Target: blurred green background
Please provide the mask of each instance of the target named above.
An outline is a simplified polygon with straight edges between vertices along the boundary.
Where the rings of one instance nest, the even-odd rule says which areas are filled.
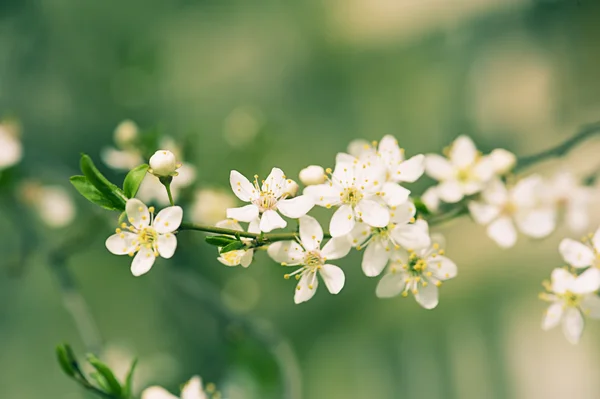
[[[0,111],[21,119],[25,154],[19,173],[43,182],[68,186],[68,176],[77,173],[79,152],[89,153],[100,164],[100,150],[112,144],[114,127],[126,118],[179,139],[185,146],[186,160],[197,166],[197,187],[227,187],[230,169],[263,176],[275,165],[292,177],[308,164],[333,165],[335,154],[356,138],[375,140],[393,133],[409,155],[439,151],[461,133],[470,134],[484,152],[500,146],[524,155],[548,148],[574,133],[579,125],[600,119],[600,1],[459,0],[376,0],[238,1],[146,0],[87,2],[68,0],[37,1],[5,0],[0,3]],[[544,334],[539,325],[545,305],[537,299],[541,280],[562,263],[557,250],[558,241],[569,233],[561,229],[541,243],[521,238],[516,248],[504,252],[486,237],[482,228],[465,219],[436,229],[446,234],[449,255],[459,266],[459,277],[441,287],[441,303],[433,312],[422,309],[411,299],[378,300],[374,294],[377,280],[362,276],[359,253],[340,261],[348,279],[344,290],[334,297],[321,290],[310,302],[298,306],[293,303],[294,282],[283,280],[281,269],[261,253],[249,269],[227,268],[216,261],[216,250],[203,243],[201,233],[181,233],[180,250],[171,261],[160,260],[149,274],[138,279],[130,275],[128,259],[111,256],[102,242],[113,231],[109,224],[85,225],[95,208],[77,197],[78,215],[74,226],[57,232],[33,225],[26,217],[15,228],[9,217],[23,214],[7,206],[0,210],[1,257],[6,264],[18,259],[19,228],[33,229],[39,235],[19,273],[0,272],[0,396],[4,398],[80,398],[85,396],[55,365],[53,350],[56,343],[69,340],[80,353],[86,351],[43,252],[77,229],[87,229],[95,239],[89,247],[84,243],[68,261],[108,347],[103,354],[116,364],[139,355],[141,364],[138,388],[157,383],[174,391],[194,373],[216,383],[228,398],[283,398],[280,373],[271,351],[241,324],[214,309],[224,305],[236,320],[247,319],[268,337],[275,328],[285,341],[274,349],[287,362],[294,351],[300,364],[286,366],[294,393],[300,383],[303,398],[596,398],[600,396],[598,326],[590,323],[579,346],[569,346],[558,329]],[[596,166],[598,148],[586,144],[566,162],[576,170]],[[196,288],[196,277],[212,284],[189,295],[185,288]],[[411,187],[418,194],[427,184],[426,178]],[[124,176],[102,167],[117,182]]]

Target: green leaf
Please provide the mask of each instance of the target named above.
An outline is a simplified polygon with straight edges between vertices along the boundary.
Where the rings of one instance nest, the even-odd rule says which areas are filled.
[[[245,249],[246,247],[245,243],[240,241],[235,241],[226,245],[225,247],[221,248],[220,253],[222,254],[228,252],[230,252],[236,250]]]
[[[131,398],[133,386],[132,387],[133,382],[133,378],[135,369],[137,365],[137,359],[134,359],[125,380],[125,384],[123,388],[123,393],[122,395],[124,399],[129,399]]]
[[[101,388],[102,391],[105,392],[110,393],[112,388],[108,385],[107,381],[104,376],[103,376],[98,372],[91,372],[90,374],[89,372],[89,377],[95,382],[97,386]]]
[[[129,172],[125,178],[123,185],[123,189],[124,193],[127,198],[134,198],[149,168],[149,165],[143,164],[133,169]]]
[[[56,352],[59,363],[62,369],[67,375],[71,377],[75,377],[76,372],[74,366],[76,362],[73,352],[68,344],[64,344],[56,346]]]
[[[224,235],[221,235],[217,236],[207,236],[205,239],[208,244],[221,247],[227,246],[230,243],[238,241],[236,238]]]
[[[79,193],[88,200],[93,203],[100,206],[105,209],[112,210],[119,210],[109,200],[105,198],[103,194],[94,187],[85,176],[72,176],[70,180],[72,184]]]
[[[421,214],[426,216],[431,214],[431,212],[420,198],[413,198],[413,202],[415,205],[417,212]]]
[[[126,199],[124,193],[116,186],[109,181],[95,166],[91,158],[87,154],[82,154],[80,164],[81,170],[85,176],[94,187],[103,194],[105,198],[109,201],[119,210],[124,210],[125,208]]]
[[[121,385],[112,372],[108,366],[103,363],[93,355],[89,354],[87,357],[88,361],[106,381],[106,383],[110,393],[120,396],[122,392],[122,388]]]

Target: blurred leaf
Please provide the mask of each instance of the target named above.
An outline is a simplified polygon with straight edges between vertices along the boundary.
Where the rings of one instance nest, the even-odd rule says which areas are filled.
[[[87,358],[89,363],[91,364],[106,381],[107,387],[109,392],[116,395],[120,396],[122,392],[122,388],[121,385],[112,372],[108,366],[103,363],[92,354],[88,354]]]
[[[117,209],[121,210],[125,209],[126,198],[123,192],[116,186],[109,181],[95,166],[91,158],[87,154],[82,154],[80,164],[81,170],[90,183],[103,194],[105,198],[109,200]]]
[[[246,247],[245,243],[240,241],[235,241],[228,244],[220,250],[221,254],[229,252],[236,250],[245,249]]]
[[[75,377],[75,370],[74,365],[76,362],[73,352],[68,344],[61,344],[56,347],[56,352],[59,363],[62,369],[68,376]]]
[[[123,398],[128,399],[131,397],[132,393],[133,376],[134,376],[135,369],[137,365],[137,359],[134,359],[127,375],[123,389]]]
[[[127,198],[134,198],[149,168],[149,165],[143,164],[135,168],[130,171],[125,178],[123,186],[123,190]]]
[[[114,206],[112,202],[105,198],[103,194],[93,185],[90,182],[85,176],[72,176],[70,180],[72,184],[80,194],[91,202],[104,208],[110,210],[121,210]]]
[[[228,236],[222,235],[218,236],[208,236],[205,238],[206,242],[210,244],[215,246],[224,247],[230,244],[230,243],[238,241],[236,238]]]
[[[111,392],[111,388],[108,384],[105,378],[98,372],[90,372],[89,376],[96,384],[96,385],[100,387],[102,391],[110,393]]]
[[[413,198],[413,202],[415,205],[416,209],[419,214],[424,215],[426,216],[431,214],[431,212],[420,198]]]

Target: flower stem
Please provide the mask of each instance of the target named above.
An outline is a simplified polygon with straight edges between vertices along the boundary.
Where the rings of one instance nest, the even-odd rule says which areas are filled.
[[[168,184],[164,184],[166,189],[169,201],[172,207],[173,206],[175,205],[174,202],[172,194],[171,189],[170,183],[166,183]]]
[[[298,234],[294,232],[278,233],[253,233],[218,227],[193,223],[189,222],[185,222],[180,225],[180,230],[192,230],[225,235],[236,236],[255,239],[259,243],[264,244],[278,241],[295,240]],[[329,233],[324,234],[324,238],[331,238]]]

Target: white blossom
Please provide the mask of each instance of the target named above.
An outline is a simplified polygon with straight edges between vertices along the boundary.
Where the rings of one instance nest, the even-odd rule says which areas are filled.
[[[574,232],[581,232],[587,228],[589,224],[589,213],[591,204],[595,194],[592,189],[581,184],[573,174],[567,171],[561,171],[547,181],[548,198],[552,205],[559,207],[564,213],[564,219],[569,229]]]
[[[360,250],[364,250],[362,262],[362,268],[365,275],[371,277],[379,275],[388,263],[394,251],[402,249],[409,250],[418,249],[429,246],[431,242],[428,232],[427,223],[423,221],[415,222],[416,207],[410,201],[391,209],[390,225],[382,228],[374,228],[362,223],[357,223],[351,233],[353,246]]]
[[[324,235],[321,227],[317,220],[309,216],[304,216],[299,219],[299,242],[291,241],[282,241],[271,244],[267,250],[272,259],[286,266],[301,266],[295,272],[285,275],[286,279],[294,275],[298,282],[294,298],[296,304],[307,301],[313,297],[318,286],[317,273],[322,278],[329,292],[333,294],[339,293],[345,284],[345,277],[342,269],[335,265],[329,263],[329,261],[339,259],[347,255],[351,248],[349,240],[345,237],[331,239],[321,248]]]
[[[387,298],[396,296],[400,294],[404,297],[408,296],[409,292],[413,294],[417,302],[425,309],[433,309],[438,305],[439,299],[438,287],[440,287],[443,281],[454,278],[457,274],[457,266],[453,261],[444,256],[444,251],[437,242],[432,245],[416,251],[397,250],[392,252],[391,261],[387,272],[379,282],[375,294],[380,298]]]
[[[386,174],[385,166],[378,162],[369,163],[356,161],[348,163],[337,161],[335,170],[331,174],[329,182],[322,184],[305,187],[304,193],[311,196],[318,205],[328,208],[338,207],[331,219],[329,229],[332,237],[341,237],[351,232],[357,221],[361,221],[373,227],[386,227],[389,223],[390,218],[389,211],[381,197],[386,195],[399,204],[407,201],[410,192],[396,184],[392,183],[388,186],[384,186]]]
[[[134,121],[128,119],[121,122],[116,128],[114,132],[114,140],[116,144],[119,148],[125,148],[133,145],[139,136],[139,129],[137,125]]]
[[[578,281],[585,283],[590,292],[600,289],[600,228],[589,238],[585,237],[585,242],[581,242],[568,238],[563,239],[559,246],[559,251],[564,261],[570,266],[576,269],[585,270],[578,276]]]
[[[23,150],[21,142],[17,136],[17,132],[12,129],[8,126],[0,125],[0,171],[16,164],[22,159],[23,154]]]
[[[236,199],[230,192],[219,189],[207,188],[196,190],[194,197],[193,203],[191,207],[192,220],[198,223],[208,224],[213,225],[219,221],[226,218],[226,209],[236,206]]]
[[[139,188],[137,195],[139,198],[146,202],[154,202],[160,205],[164,206],[169,204],[169,199],[165,189],[159,178],[150,173],[147,173]],[[192,185],[196,178],[196,169],[190,164],[184,162],[178,170],[178,175],[173,178],[170,187],[172,195],[176,202],[182,190]]]
[[[128,171],[145,162],[144,161],[141,152],[136,145],[137,139],[139,135],[139,130],[135,122],[129,120],[125,120],[118,125],[113,134],[113,138],[117,148],[111,147],[104,148],[101,152],[101,157],[104,163],[111,168],[117,170]]]
[[[183,213],[182,208],[178,206],[173,206],[163,209],[154,218],[154,208],[148,208],[144,203],[137,199],[129,199],[126,204],[127,219],[131,225],[123,223],[120,228],[116,229],[116,233],[106,240],[106,247],[112,254],[134,256],[131,267],[131,271],[134,276],[139,276],[148,272],[154,264],[156,257],[160,256],[167,259],[172,257],[177,246],[177,240],[174,233],[179,227],[182,221]]]
[[[299,190],[299,185],[293,180],[288,180],[288,183],[286,189],[284,193],[285,194],[290,198],[292,198],[296,196]]]
[[[250,204],[237,208],[231,208],[227,210],[227,217],[233,219],[244,222],[252,222],[259,219],[260,231],[269,232],[275,229],[285,227],[287,223],[278,212],[289,218],[296,219],[304,215],[313,208],[314,202],[311,197],[304,194],[288,200],[287,187],[293,181],[286,178],[282,170],[274,167],[267,178],[259,186],[258,175],[254,177],[254,185],[248,179],[235,170],[231,171],[230,178],[230,185],[235,195],[241,200]]]
[[[439,211],[441,201],[438,194],[437,190],[437,186],[432,186],[425,190],[420,199],[430,212],[435,213]]]
[[[164,177],[175,176],[178,174],[177,169],[182,166],[177,162],[177,158],[175,156],[171,151],[167,150],[157,150],[150,158],[149,163],[150,167],[149,172],[153,174],[158,177]]]
[[[545,285],[548,292],[540,294],[540,298],[551,303],[545,313],[542,323],[542,329],[547,330],[551,329],[562,323],[563,334],[571,344],[576,344],[580,340],[585,324],[585,316],[595,319],[600,319],[600,299],[594,291],[590,289],[588,282],[583,275],[576,276],[563,269],[556,269],[552,272],[551,279],[551,283]]]
[[[227,266],[236,266],[241,265],[246,268],[250,265],[253,259],[254,249],[250,248],[251,249],[243,249],[231,251],[221,254],[217,259],[223,264]],[[216,227],[224,228],[239,231],[244,231],[238,222],[230,219],[217,222]],[[260,233],[258,222],[256,219],[248,226],[248,231],[252,233]],[[241,241],[245,243],[250,243],[252,240],[248,238],[240,237]],[[222,249],[219,246],[219,251]]]
[[[209,398],[203,387],[202,381],[199,376],[195,376],[182,387],[180,399],[207,399]],[[158,386],[153,386],[146,389],[142,392],[141,399],[179,399],[178,397],[172,394],[163,388]]]
[[[435,154],[428,154],[425,161],[425,172],[431,177],[439,181],[436,191],[440,199],[448,203],[457,203],[465,197],[481,191],[498,170],[506,169],[506,153],[499,153],[494,157],[482,157],[469,137],[464,135],[458,137],[453,143],[448,152],[448,158]]]
[[[73,200],[65,188],[58,186],[44,186],[36,182],[29,182],[23,183],[20,190],[24,201],[31,205],[37,212],[40,218],[48,227],[55,228],[61,228],[67,226],[72,223],[76,215],[76,208]]]
[[[306,186],[314,185],[323,183],[327,180],[327,176],[325,175],[325,171],[322,166],[314,165],[310,165],[300,171],[299,176],[300,181]]]
[[[519,181],[509,189],[499,179],[495,179],[488,184],[482,193],[480,200],[469,202],[468,206],[471,214],[476,223],[487,226],[487,235],[500,246],[506,248],[511,247],[517,242],[517,229],[527,236],[535,238],[542,238],[548,235],[556,228],[556,208],[547,202],[542,195],[544,191],[543,181],[539,175],[533,175]]]

